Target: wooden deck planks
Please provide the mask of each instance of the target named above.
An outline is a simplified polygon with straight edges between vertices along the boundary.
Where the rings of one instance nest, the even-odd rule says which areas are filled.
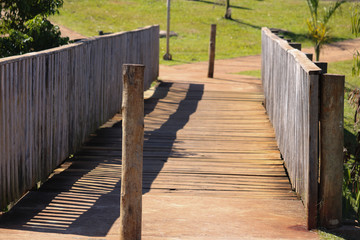
[[[183,194],[200,192],[212,195],[219,195],[224,196],[227,192],[231,195],[266,197],[272,196],[281,198],[296,199],[295,195],[291,190],[275,140],[272,127],[261,104],[263,98],[261,93],[254,93],[240,92],[233,89],[225,89],[210,87],[207,92],[206,80],[205,84],[199,83],[192,84],[190,83],[168,82],[160,84],[158,90],[159,94],[155,93],[156,107],[146,106],[144,108],[153,110],[145,117],[144,172],[144,181],[150,185],[149,192],[169,191]],[[160,160],[164,161],[156,178],[148,177],[147,174],[155,174],[152,169],[158,167]],[[89,152],[96,149],[89,146]],[[236,90],[237,84],[232,84]]]
[[[293,236],[302,235],[299,239],[311,239],[313,235],[296,229],[303,224],[301,204],[292,190],[277,148],[273,130],[262,106],[263,97],[259,86],[252,94],[241,88],[242,81],[227,83],[218,79],[194,78],[192,82],[170,77],[158,87],[153,96],[145,102],[145,123],[143,185],[144,212],[143,239],[252,239],[270,238],[277,239],[280,235],[287,239],[293,239]],[[63,239],[89,239],[103,237],[107,239],[118,239],[121,162],[121,116],[117,115],[102,127],[90,136],[84,147],[56,170],[53,177],[37,191],[31,191],[12,211],[11,215],[0,218],[0,239],[13,239],[18,236],[24,236],[30,232],[42,239],[54,238],[59,236]],[[259,80],[253,78],[253,85],[258,86]]]

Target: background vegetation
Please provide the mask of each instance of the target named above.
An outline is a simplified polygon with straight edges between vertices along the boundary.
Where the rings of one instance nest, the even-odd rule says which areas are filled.
[[[55,47],[66,44],[68,42],[68,38],[61,38],[59,28],[46,19],[50,15],[56,14],[58,9],[63,4],[63,0],[0,0],[0,14],[1,18],[0,25],[0,57],[4,57],[22,54],[29,52],[42,50]]]
[[[261,48],[261,27],[265,26],[289,30],[287,35],[295,41],[302,42],[305,47],[313,46],[307,35],[306,19],[309,17],[307,4],[305,0],[231,0],[232,20],[224,19],[225,7],[225,0],[171,0],[171,30],[177,32],[179,36],[171,39],[170,46],[170,52],[173,56],[174,61],[166,62],[161,60],[161,64],[175,64],[207,60],[210,29],[210,24],[217,23],[217,30],[216,57],[219,59],[250,55],[260,54]],[[59,15],[51,17],[54,22],[68,27],[86,36],[97,35],[99,30],[106,32],[113,32],[131,30],[148,25],[159,24],[162,30],[166,30],[166,0],[65,0]],[[353,38],[349,27],[350,17],[350,3],[346,3],[341,9],[329,22],[330,32],[336,41]],[[161,39],[160,43],[161,49],[161,58],[165,53],[165,39]],[[332,3],[324,1],[321,6],[327,6]]]

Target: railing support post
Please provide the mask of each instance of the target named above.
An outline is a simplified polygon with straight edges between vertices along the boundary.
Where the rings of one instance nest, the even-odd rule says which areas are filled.
[[[123,81],[124,85],[122,111],[123,122],[122,153],[122,171],[121,186],[120,209],[120,239],[125,240],[132,239],[136,240],[141,239],[142,209],[142,179],[143,157],[144,122],[144,100],[143,96],[144,66],[133,64],[123,64]]]
[[[341,224],[342,212],[342,193],[343,171],[343,155],[344,133],[343,127],[344,105],[344,87],[345,77],[342,75],[338,75],[322,74],[320,81],[320,134],[321,138],[320,143],[320,186],[319,209],[319,222],[321,227],[332,228],[339,226]]]
[[[315,71],[309,74],[309,112],[308,127],[309,131],[308,142],[307,141],[309,152],[308,163],[305,164],[304,173],[304,177],[307,186],[306,195],[305,207],[307,212],[307,226],[309,230],[317,228],[318,218],[318,176],[318,172],[319,167],[318,158],[319,154],[318,150],[319,142],[319,89],[319,85],[320,71]]]
[[[313,61],[313,54],[311,53],[305,53],[305,54],[310,61]]]
[[[209,78],[213,78],[214,70],[215,51],[216,35],[216,24],[211,24],[211,33],[210,37],[209,54],[209,61],[208,72],[208,76]]]
[[[299,50],[300,52],[302,47],[301,43],[289,43],[289,45],[295,49]]]

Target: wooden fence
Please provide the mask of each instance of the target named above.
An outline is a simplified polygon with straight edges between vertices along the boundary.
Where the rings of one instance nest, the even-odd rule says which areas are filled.
[[[318,208],[320,204],[318,197],[319,193],[319,111],[321,107],[320,102],[320,89],[322,77],[322,70],[303,53],[297,49],[292,48],[288,42],[282,39],[266,28],[262,28],[262,77],[265,99],[265,105],[267,112],[275,130],[277,142],[285,164],[292,185],[296,192],[300,195],[305,207],[308,219],[308,229],[317,228]],[[340,159],[335,160],[341,162],[342,146],[340,141],[335,141],[340,144]],[[340,129],[335,130],[339,132],[344,131],[340,122]],[[323,196],[320,196],[321,201],[324,201]],[[327,173],[321,173],[324,177]],[[341,95],[343,99],[343,91]]]
[[[159,62],[159,26],[153,26],[133,31],[119,33],[87,39],[77,43],[45,51],[7,58],[0,59],[0,204],[1,210],[18,199],[28,190],[47,178],[50,173],[64,160],[71,154],[77,151],[88,135],[121,110],[122,92],[122,65],[126,63],[143,64],[145,68],[144,88],[147,89],[158,76]]]

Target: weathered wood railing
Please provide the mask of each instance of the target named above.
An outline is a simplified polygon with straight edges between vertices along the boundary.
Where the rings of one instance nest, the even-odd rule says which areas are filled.
[[[133,31],[119,33],[87,39],[77,43],[45,51],[7,58],[0,59],[0,203],[1,211],[38,183],[46,179],[51,172],[64,160],[78,149],[87,136],[115,114],[121,110],[122,92],[122,65],[126,63],[141,64],[145,65],[144,88],[148,88],[158,75],[159,63],[159,26],[153,26]]]
[[[343,105],[343,88],[339,87],[344,85],[344,76],[341,77],[323,74],[322,70],[303,53],[297,49],[293,48],[287,41],[280,38],[268,29],[263,27],[262,32],[262,79],[264,90],[266,110],[275,130],[277,142],[290,178],[292,186],[301,197],[306,210],[309,229],[316,228],[318,223],[318,208],[320,208],[320,219],[325,220],[320,224],[327,226],[338,225],[341,219],[341,208],[336,210],[335,214],[326,212],[322,207],[329,208],[340,207],[333,202],[341,202],[342,167],[335,170],[339,172],[331,184],[336,184],[336,191],[331,193],[322,191],[319,198],[319,189],[329,190],[328,179],[327,175],[332,174],[327,170],[319,171],[319,116],[322,106],[326,108],[326,112],[333,112],[334,107],[327,104],[321,104],[321,100],[326,93],[320,90],[327,77],[334,80],[325,83],[340,82],[337,86],[337,99],[332,101],[342,101],[342,109],[337,106],[338,112],[334,114],[341,117],[336,119],[329,119],[323,114],[321,125],[325,126],[331,122],[330,127],[335,132],[333,142],[340,146],[330,147],[330,155],[338,157],[335,161],[337,166],[342,165],[343,129],[342,123]],[[329,146],[321,146],[321,152],[329,155]],[[328,157],[322,157],[321,163],[322,167],[327,165]],[[319,172],[320,172],[321,178],[326,180],[319,182]],[[330,201],[337,206],[329,206]],[[327,134],[327,138],[332,138],[331,134]],[[328,143],[333,140],[327,139]]]

